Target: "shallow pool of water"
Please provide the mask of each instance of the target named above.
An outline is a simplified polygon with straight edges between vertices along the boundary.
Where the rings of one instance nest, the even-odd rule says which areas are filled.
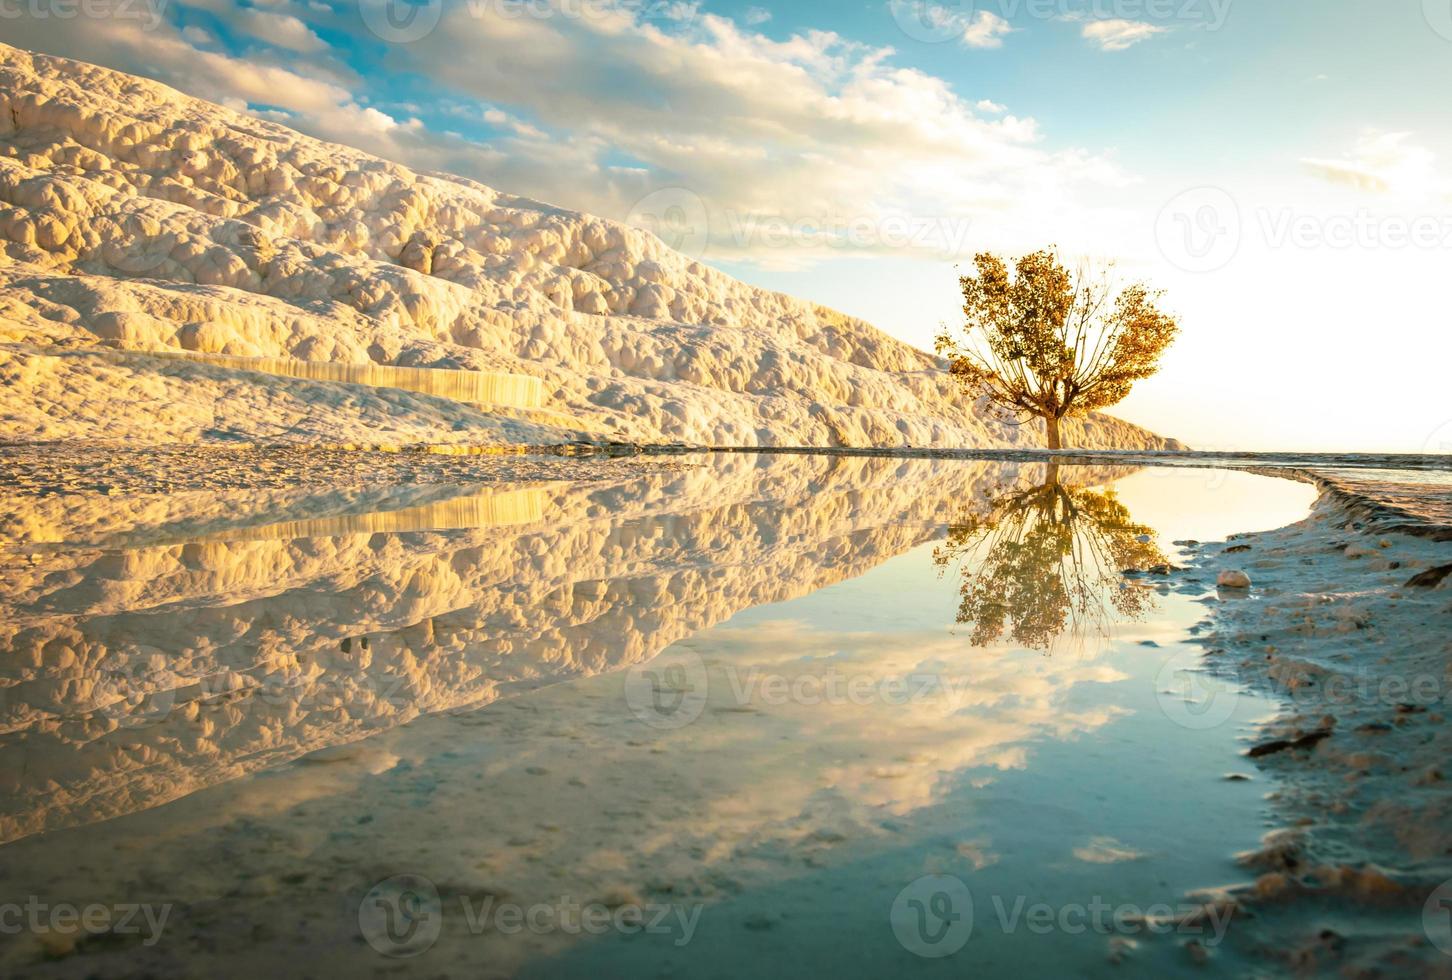
[[[1240,878],[1230,857],[1259,838],[1266,788],[1240,757],[1247,726],[1275,705],[1202,678],[1193,632],[1216,591],[1188,574],[1147,571],[1177,558],[1176,541],[1280,526],[1305,516],[1312,488],[1242,473],[785,456],[722,456],[678,471],[603,482],[404,491],[383,502],[302,501],[275,518],[183,515],[122,498],[48,513],[46,525],[77,528],[5,569],[0,620],[0,851],[5,905],[24,926],[3,938],[0,967],[7,975],[174,974],[709,975],[1060,974],[1196,971],[1185,942],[1215,943],[1215,924],[1155,936],[1135,916],[1175,916],[1188,891]]]

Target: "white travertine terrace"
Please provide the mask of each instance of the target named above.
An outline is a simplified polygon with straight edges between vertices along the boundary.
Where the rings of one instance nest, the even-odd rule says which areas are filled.
[[[497,192],[464,177],[425,174],[107,69],[0,46],[0,439],[114,438],[144,442],[236,438],[305,442],[549,443],[586,431],[601,438],[717,445],[992,446],[1039,443],[1039,432],[989,419],[945,376],[940,362],[858,320],[807,302],[744,284],[626,225]],[[327,380],[385,368],[488,372],[537,378],[553,418],[517,417],[455,402],[459,378],[414,370],[408,393]],[[1068,426],[1070,445],[1162,449],[1171,443],[1127,423],[1099,415]],[[238,364],[195,364],[143,355],[147,351],[269,359],[312,381],[262,374]],[[134,352],[121,362],[101,356],[103,346]]]
[[[386,365],[307,361],[292,358],[248,357],[187,351],[162,352],[152,351],[150,356],[179,358],[238,370],[313,380],[392,388],[437,395],[469,404],[526,409],[542,408],[544,400],[543,382],[537,377],[499,372],[471,371],[440,368],[415,368]]]

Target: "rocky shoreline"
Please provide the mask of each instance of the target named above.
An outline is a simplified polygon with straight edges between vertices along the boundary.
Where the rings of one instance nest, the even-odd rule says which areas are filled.
[[[1452,925],[1440,900],[1452,898],[1452,785],[1447,779],[1452,735],[1446,724],[1452,697],[1452,515],[1447,486],[1323,471],[1261,471],[1315,483],[1323,493],[1307,520],[1289,527],[1195,546],[1191,567],[1211,575],[1242,570],[1252,582],[1249,589],[1220,589],[1199,635],[1210,678],[1234,683],[1214,693],[1232,698],[1237,685],[1281,696],[1285,708],[1259,730],[1245,753],[1278,787],[1266,798],[1275,826],[1259,848],[1239,858],[1253,882],[1207,893],[1205,899],[1236,914],[1229,941],[1262,961],[1296,972],[1361,976],[1452,975]]]

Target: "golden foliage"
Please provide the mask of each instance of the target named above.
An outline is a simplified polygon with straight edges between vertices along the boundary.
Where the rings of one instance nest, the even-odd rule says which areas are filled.
[[[1058,448],[1058,419],[1115,404],[1126,396],[1134,382],[1155,374],[1161,356],[1179,332],[1176,319],[1158,308],[1162,294],[1138,282],[1119,289],[1107,271],[1096,275],[1083,269],[1071,276],[1052,247],[1018,258],[1011,273],[1004,260],[987,252],[974,257],[975,275],[960,277],[965,321],[961,340],[946,330],[937,338],[937,351],[949,361],[950,372],[975,393],[982,393],[1016,416],[1044,418],[1048,423],[1050,448]]]

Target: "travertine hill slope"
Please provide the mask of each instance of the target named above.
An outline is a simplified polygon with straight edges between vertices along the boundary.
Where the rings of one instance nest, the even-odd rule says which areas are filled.
[[[1039,430],[992,421],[945,377],[937,360],[857,320],[813,304],[741,283],[626,225],[503,194],[462,177],[422,173],[185,95],[144,78],[0,45],[0,439],[109,438],[144,442],[213,439],[380,443],[544,443],[588,432],[596,437],[715,445],[996,446],[1040,444]],[[456,396],[458,369],[538,377],[541,405],[463,404]],[[1070,445],[1165,448],[1168,441],[1110,417],[1096,416],[1068,427]],[[411,391],[336,382],[323,366],[374,365],[413,369]],[[271,358],[304,363],[283,378],[227,357]],[[190,359],[148,357],[144,352],[192,352]]]

